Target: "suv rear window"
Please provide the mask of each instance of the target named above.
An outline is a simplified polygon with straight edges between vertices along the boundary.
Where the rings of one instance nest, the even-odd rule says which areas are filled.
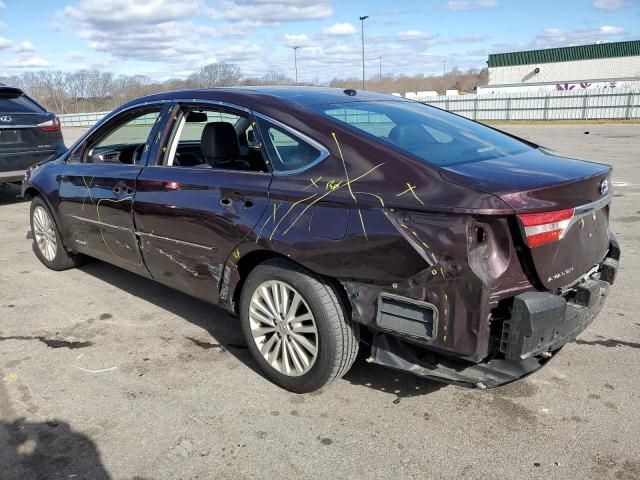
[[[14,93],[7,94],[0,91],[0,113],[43,113],[43,109],[24,95],[17,95]]]
[[[378,102],[358,102],[311,106],[314,111],[344,124],[353,129],[384,142],[422,159],[427,163],[440,166],[481,161],[522,153],[532,148],[528,145],[507,135],[480,124],[435,108],[417,102],[399,101],[380,101]]]

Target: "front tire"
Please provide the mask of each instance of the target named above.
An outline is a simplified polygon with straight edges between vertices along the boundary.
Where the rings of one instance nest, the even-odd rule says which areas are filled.
[[[240,302],[240,316],[243,332],[249,348],[254,358],[267,377],[276,384],[292,392],[303,393],[315,391],[341,377],[349,370],[357,355],[359,343],[359,326],[351,322],[348,311],[336,289],[327,281],[286,260],[274,258],[259,265],[250,273],[242,290]]]
[[[33,249],[37,257],[44,265],[50,269],[58,271],[74,268],[80,264],[82,259],[80,255],[67,252],[62,243],[61,236],[50,211],[45,202],[38,195],[32,199],[30,214],[31,229],[33,237]]]

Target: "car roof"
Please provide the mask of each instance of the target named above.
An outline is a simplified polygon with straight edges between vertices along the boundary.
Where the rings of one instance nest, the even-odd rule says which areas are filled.
[[[323,87],[273,86],[252,86],[248,87],[230,87],[199,89],[187,89],[164,92],[140,98],[132,101],[124,106],[130,106],[150,101],[184,99],[221,100],[223,97],[226,101],[259,100],[271,103],[281,101],[303,107],[326,104],[377,101],[409,101],[400,97],[373,92],[359,90]]]
[[[388,100],[396,100],[399,98],[390,95],[361,90],[324,87],[266,86],[259,86],[257,87],[239,87],[238,90],[248,90],[258,93],[283,99],[301,106],[306,106],[322,104],[373,101]]]

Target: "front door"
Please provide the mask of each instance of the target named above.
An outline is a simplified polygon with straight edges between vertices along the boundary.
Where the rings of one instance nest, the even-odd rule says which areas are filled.
[[[135,272],[148,275],[142,259],[136,236],[133,215],[133,207],[137,178],[148,153],[151,135],[156,126],[156,121],[162,109],[161,104],[121,113],[94,132],[70,154],[60,181],[59,193],[60,197],[59,210],[64,217],[65,233],[65,242],[79,252],[90,255]]]
[[[177,105],[172,130],[164,136],[170,140],[158,149],[156,162],[144,168],[137,180],[136,202],[134,206],[135,220],[145,263],[155,280],[210,302],[216,302],[225,263],[239,243],[251,232],[265,210],[268,202],[268,189],[271,179],[259,148],[251,142],[252,119],[248,113],[205,105]]]

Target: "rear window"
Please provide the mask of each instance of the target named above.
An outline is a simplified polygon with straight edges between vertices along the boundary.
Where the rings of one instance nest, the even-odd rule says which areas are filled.
[[[45,111],[28,98],[23,95],[17,96],[14,94],[4,94],[0,91],[0,113],[42,113]]]
[[[431,164],[441,166],[481,161],[525,152],[532,148],[526,144],[480,124],[416,102],[391,101],[359,102],[325,105],[316,105],[309,108],[323,115],[340,122],[353,129],[403,150]]]

